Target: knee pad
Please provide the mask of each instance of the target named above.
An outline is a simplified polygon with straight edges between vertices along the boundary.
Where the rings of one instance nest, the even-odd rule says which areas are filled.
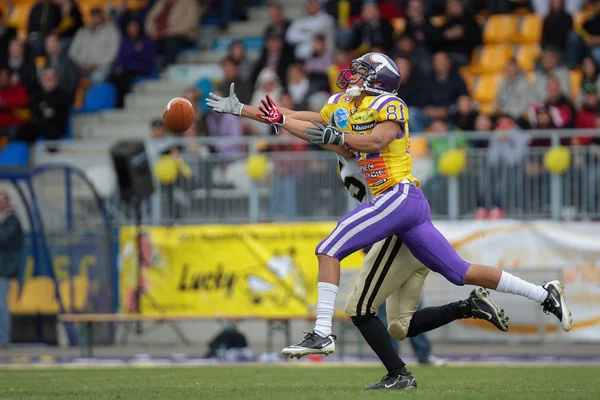
[[[392,337],[400,341],[404,340],[407,336],[409,326],[410,322],[410,319],[403,318],[399,318],[395,320],[390,322],[389,321],[388,331]]]
[[[369,314],[357,316],[352,316],[351,319],[354,325],[358,327],[358,326],[363,325],[367,323],[373,319],[378,317],[374,314],[369,313]]]

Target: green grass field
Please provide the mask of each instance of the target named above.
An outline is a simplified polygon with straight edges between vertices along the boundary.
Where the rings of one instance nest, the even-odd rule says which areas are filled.
[[[210,366],[206,367],[59,369],[24,369],[0,370],[0,398],[7,399],[190,399],[282,399],[286,400],[301,399],[360,399],[408,397],[418,399],[458,399],[462,400],[517,399],[563,400],[580,399],[600,399],[600,367],[517,367],[504,366],[494,367],[483,366],[465,367],[410,367],[418,381],[419,389],[409,392],[366,392],[361,389],[382,378],[382,369],[374,367],[255,366]]]

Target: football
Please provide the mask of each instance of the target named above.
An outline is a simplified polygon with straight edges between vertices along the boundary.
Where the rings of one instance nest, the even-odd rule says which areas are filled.
[[[177,97],[168,102],[164,110],[163,120],[168,130],[175,133],[181,133],[187,131],[193,123],[195,119],[195,112],[193,106],[186,98]]]

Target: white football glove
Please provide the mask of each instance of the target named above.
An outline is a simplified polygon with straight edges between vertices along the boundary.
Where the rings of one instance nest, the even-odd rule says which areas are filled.
[[[243,104],[239,100],[234,91],[234,83],[231,83],[229,96],[224,98],[217,95],[211,92],[209,94],[209,98],[206,98],[205,101],[208,106],[215,111],[219,113],[226,113],[236,115],[241,115]]]
[[[317,126],[319,129],[311,128],[305,128],[306,135],[310,140],[311,143],[316,144],[344,145],[344,133],[338,130],[336,126],[330,125],[326,126],[321,123],[317,121],[312,121],[313,125]]]

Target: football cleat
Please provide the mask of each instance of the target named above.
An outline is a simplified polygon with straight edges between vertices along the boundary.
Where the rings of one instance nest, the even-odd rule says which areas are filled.
[[[571,323],[572,323],[571,313],[567,308],[564,296],[564,288],[562,282],[555,280],[548,283],[544,283],[542,286],[548,293],[546,300],[542,303],[543,311],[547,314],[553,313],[560,321],[563,330],[568,331],[572,329]]]
[[[488,290],[480,287],[473,290],[467,300],[471,308],[471,314],[472,318],[485,320],[491,323],[502,331],[508,331],[509,327],[509,318],[505,315],[504,310],[497,306],[490,297],[490,294]]]
[[[400,374],[402,375],[394,374],[395,375],[390,374],[385,376],[380,382],[370,386],[366,387],[365,390],[409,390],[417,388],[417,383],[411,372],[407,372],[406,374]]]
[[[335,342],[336,336],[330,335],[324,338],[313,332],[307,333],[302,341],[296,344],[286,347],[282,350],[282,354],[286,357],[293,358],[300,358],[307,355],[314,354],[318,354],[329,355],[335,352]]]

